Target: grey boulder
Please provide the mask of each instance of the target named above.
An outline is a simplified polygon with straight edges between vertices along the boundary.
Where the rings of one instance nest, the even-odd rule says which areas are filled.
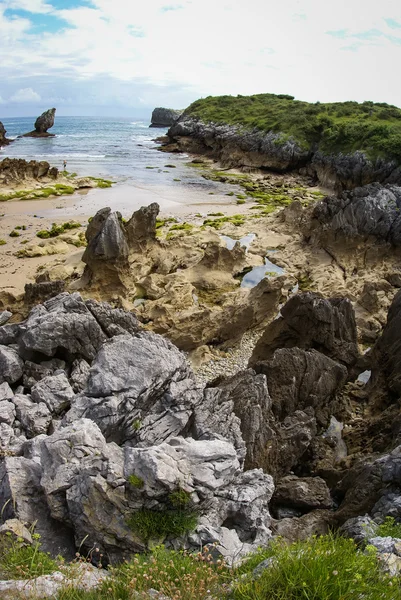
[[[16,351],[12,348],[5,346],[0,345],[0,383],[6,382],[12,384],[18,381],[22,377],[23,371],[23,362]]]
[[[34,385],[31,390],[31,397],[34,402],[39,403],[44,402],[52,415],[58,415],[70,407],[72,401],[75,395],[64,372],[60,374],[46,377]]]

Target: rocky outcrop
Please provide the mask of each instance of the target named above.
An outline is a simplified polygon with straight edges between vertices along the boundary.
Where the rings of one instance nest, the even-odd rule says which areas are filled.
[[[357,152],[350,154],[329,154],[319,151],[316,144],[306,148],[298,143],[294,138],[271,131],[266,132],[259,129],[246,129],[240,126],[201,121],[199,118],[184,113],[178,121],[172,125],[168,132],[168,141],[162,149],[166,151],[181,151],[202,154],[219,161],[225,167],[248,169],[262,168],[282,172],[297,170],[318,180],[322,186],[331,188],[338,192],[375,182],[388,183],[401,183],[401,168],[395,161],[380,159],[370,160],[363,152]]]
[[[8,145],[11,141],[12,140],[7,139],[6,136],[6,130],[2,122],[0,120],[0,148]]]
[[[38,117],[35,122],[35,129],[32,131],[23,135],[23,137],[52,137],[55,135],[48,133],[48,129],[52,128],[54,124],[56,109],[52,108],[47,110]]]
[[[373,366],[374,364],[372,383],[373,387],[385,382],[386,391],[392,399],[397,400],[401,397],[401,341],[400,337],[401,325],[401,290],[396,295],[390,308],[388,315],[387,323],[380,338],[374,348],[373,353]]]
[[[44,161],[39,162],[34,160],[28,162],[23,159],[4,158],[0,163],[0,185],[19,184],[27,180],[32,180],[39,181],[48,178],[53,179],[57,179],[58,173],[58,169],[55,167],[51,167],[48,162]]]
[[[232,401],[222,402],[220,414],[215,401],[219,393],[209,390],[207,398],[197,385],[184,356],[171,343],[157,335],[140,330],[134,315],[91,300],[83,301],[79,294],[64,293],[33,308],[24,323],[0,328],[5,345],[1,346],[6,366],[0,406],[0,445],[4,457],[0,462],[0,498],[4,519],[18,519],[29,525],[35,522],[44,550],[72,555],[75,546],[96,547],[112,561],[145,549],[155,536],[169,544],[185,544],[195,548],[206,543],[217,542],[217,550],[230,561],[267,541],[271,535],[268,505],[274,489],[272,477],[257,468],[244,470],[246,443],[241,434],[240,420],[232,410]],[[130,524],[134,515],[144,512],[175,511],[174,492],[183,493],[196,517],[191,533],[146,533]],[[226,420],[223,428],[218,414]]]
[[[184,114],[168,131],[169,141],[177,143],[182,151],[204,154],[221,162],[224,167],[261,168],[283,172],[304,166],[310,158],[310,152],[303,150],[292,138],[281,143],[281,135],[271,132],[266,133],[256,129],[247,131],[240,127],[233,125],[221,125],[213,123],[206,124],[197,119],[188,117]]]
[[[150,127],[169,127],[173,125],[181,115],[184,112],[181,110],[177,110],[159,107],[153,110],[151,118],[151,123]]]
[[[311,234],[315,242],[322,242],[325,246],[336,243],[340,245],[345,242],[354,244],[358,240],[365,243],[370,239],[396,246],[401,245],[401,218],[400,214],[401,202],[401,187],[390,184],[383,186],[378,183],[374,183],[348,192],[344,192],[340,197],[330,196],[317,204],[313,210]]]
[[[268,360],[272,358],[276,350],[284,348],[296,348],[313,349],[348,367],[353,365],[358,357],[357,336],[355,318],[351,302],[344,298],[333,298],[326,300],[318,294],[310,292],[295,295],[281,308],[280,316],[269,325],[255,347],[249,364],[252,366],[259,362]]]

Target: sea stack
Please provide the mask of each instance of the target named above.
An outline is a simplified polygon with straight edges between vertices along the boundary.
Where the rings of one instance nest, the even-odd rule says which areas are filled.
[[[54,137],[54,134],[48,133],[48,129],[52,128],[54,124],[56,109],[52,108],[44,112],[36,119],[35,124],[35,129],[32,131],[23,135],[23,137]]]
[[[166,108],[158,107],[153,110],[151,119],[151,123],[150,127],[169,127],[176,122],[183,112],[183,110],[178,110]]]
[[[6,136],[6,131],[4,126],[2,122],[0,120],[0,148],[9,144],[12,140],[7,139]]]

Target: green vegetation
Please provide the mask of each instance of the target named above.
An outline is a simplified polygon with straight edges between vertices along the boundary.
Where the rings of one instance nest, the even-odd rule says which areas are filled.
[[[3,245],[5,245],[7,243],[4,239],[0,238],[0,246]]]
[[[310,149],[317,145],[320,151],[327,153],[350,153],[363,150],[372,160],[380,157],[401,162],[401,109],[385,103],[362,102],[358,103],[353,101],[334,103],[309,103],[295,100],[292,96],[268,94],[260,94],[251,96],[229,96],[209,97],[195,101],[185,112],[186,115],[201,118],[204,122],[225,123],[235,125],[251,130],[255,128],[266,132],[270,131],[281,134],[277,144],[283,143],[290,138],[296,140],[303,149]]]
[[[69,230],[81,227],[81,223],[71,221],[58,225],[54,222],[50,230],[42,230],[37,233],[36,236],[42,239],[46,239],[56,237],[61,234]]]
[[[34,199],[47,198],[51,196],[57,196],[73,194],[75,191],[74,187],[63,184],[58,183],[51,187],[42,188],[34,190],[28,190],[14,191],[7,194],[0,194],[0,201],[6,201],[14,199],[29,200]]]
[[[242,226],[245,222],[245,216],[238,214],[231,216],[224,216],[219,218],[213,219],[207,219],[203,222],[203,226],[208,226],[212,227],[216,229],[221,229],[225,223],[230,223],[236,226]]]
[[[356,600],[362,598],[366,600],[401,600],[401,589],[399,579],[388,575],[382,571],[374,548],[369,546],[366,553],[358,550],[353,540],[328,535],[320,537],[315,536],[305,541],[287,545],[281,540],[275,541],[264,551],[253,557],[236,571],[242,574],[242,578],[237,580],[232,596],[234,600]],[[271,558],[270,566],[262,571],[259,577],[253,576],[253,570],[259,562]]]
[[[161,219],[157,218],[156,221],[156,229],[158,229],[170,223],[177,223],[177,219],[173,217],[168,217],[170,218]]]
[[[169,495],[169,500],[173,507],[178,508],[187,508],[191,501],[191,494],[185,490],[179,487],[178,489],[173,492]]]
[[[307,291],[311,290],[313,286],[313,282],[309,275],[307,274],[301,274],[297,277],[299,289],[301,291]]]
[[[129,476],[127,480],[130,485],[137,489],[142,489],[144,485],[144,483],[143,479],[139,477],[134,474],[133,474]]]
[[[33,534],[34,542],[31,546],[25,544],[21,538],[15,539],[11,534],[7,534],[0,539],[0,579],[29,579],[52,573],[58,569],[57,563],[47,554],[40,550],[39,535]]]
[[[189,223],[185,222],[180,224],[176,224],[170,227],[169,232],[166,237],[166,241],[174,238],[176,234],[174,233],[176,232],[191,233],[194,227],[195,226]]]
[[[180,182],[182,180],[178,178],[174,178],[173,181],[178,182]]]
[[[110,180],[104,179],[102,178],[90,177],[88,178],[96,182],[97,182],[97,187],[100,188],[110,188],[114,182]]]
[[[387,537],[387,536],[395,538],[401,538],[401,524],[395,521],[393,517],[388,516],[383,523],[379,525],[376,531],[376,535],[382,537]]]
[[[147,543],[151,541],[164,541],[168,536],[177,537],[185,534],[195,529],[198,518],[196,513],[187,509],[187,510],[174,509],[158,511],[147,509],[141,509],[133,514],[128,521],[128,524],[132,530],[143,542]]]
[[[282,539],[276,539],[268,546],[251,555],[237,568],[229,569],[221,559],[217,559],[214,547],[205,547],[198,553],[170,550],[162,546],[154,547],[151,552],[136,555],[128,562],[109,568],[109,575],[96,590],[88,591],[78,589],[68,585],[54,596],[55,600],[131,600],[135,597],[148,597],[147,591],[152,588],[174,600],[383,600],[401,600],[401,582],[399,577],[393,577],[384,571],[375,548],[369,545],[364,551],[359,550],[354,541],[330,534],[287,545]],[[1,539],[0,554],[0,579],[27,579],[50,573],[61,569],[69,577],[73,578],[76,565],[86,560],[80,556],[70,564],[61,564],[62,560],[55,561],[41,551],[37,540],[30,546],[25,546],[21,540],[14,541],[10,537]],[[161,521],[156,523],[154,515],[163,513],[142,510],[135,514],[151,513],[151,526],[141,526],[147,535],[149,528],[154,537],[169,535],[171,527],[165,535],[165,528]],[[266,567],[254,572],[260,563],[267,560]],[[163,531],[160,536],[160,524]]]
[[[243,199],[237,199],[236,204],[239,205],[245,204],[245,200]]]
[[[172,164],[168,164],[164,165],[166,168],[176,168],[176,165]]]
[[[20,233],[18,231],[14,230],[12,230],[9,235],[11,237],[19,237],[20,235]]]
[[[224,216],[224,213],[220,212],[216,212],[214,213],[208,213],[208,215],[206,216],[213,217],[219,217]],[[200,216],[202,216],[201,214]]]

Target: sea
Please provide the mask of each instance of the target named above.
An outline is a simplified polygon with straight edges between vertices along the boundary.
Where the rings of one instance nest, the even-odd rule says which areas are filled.
[[[127,215],[141,206],[156,200],[164,211],[178,211],[187,203],[201,206],[199,212],[207,212],[209,204],[228,204],[227,192],[232,191],[233,187],[204,179],[200,170],[190,166],[191,158],[184,154],[171,154],[158,151],[159,145],[155,139],[166,134],[168,128],[149,128],[150,120],[130,118],[76,117],[61,117],[56,115],[55,124],[49,131],[56,137],[42,138],[24,138],[19,136],[34,129],[35,117],[1,118],[7,133],[7,138],[15,140],[8,146],[0,149],[0,159],[7,157],[22,158],[26,160],[48,161],[51,165],[63,170],[63,160],[67,163],[66,170],[79,176],[91,176],[109,179],[116,183],[110,190],[91,190],[85,199],[73,206],[75,213],[87,214],[107,205]]]

